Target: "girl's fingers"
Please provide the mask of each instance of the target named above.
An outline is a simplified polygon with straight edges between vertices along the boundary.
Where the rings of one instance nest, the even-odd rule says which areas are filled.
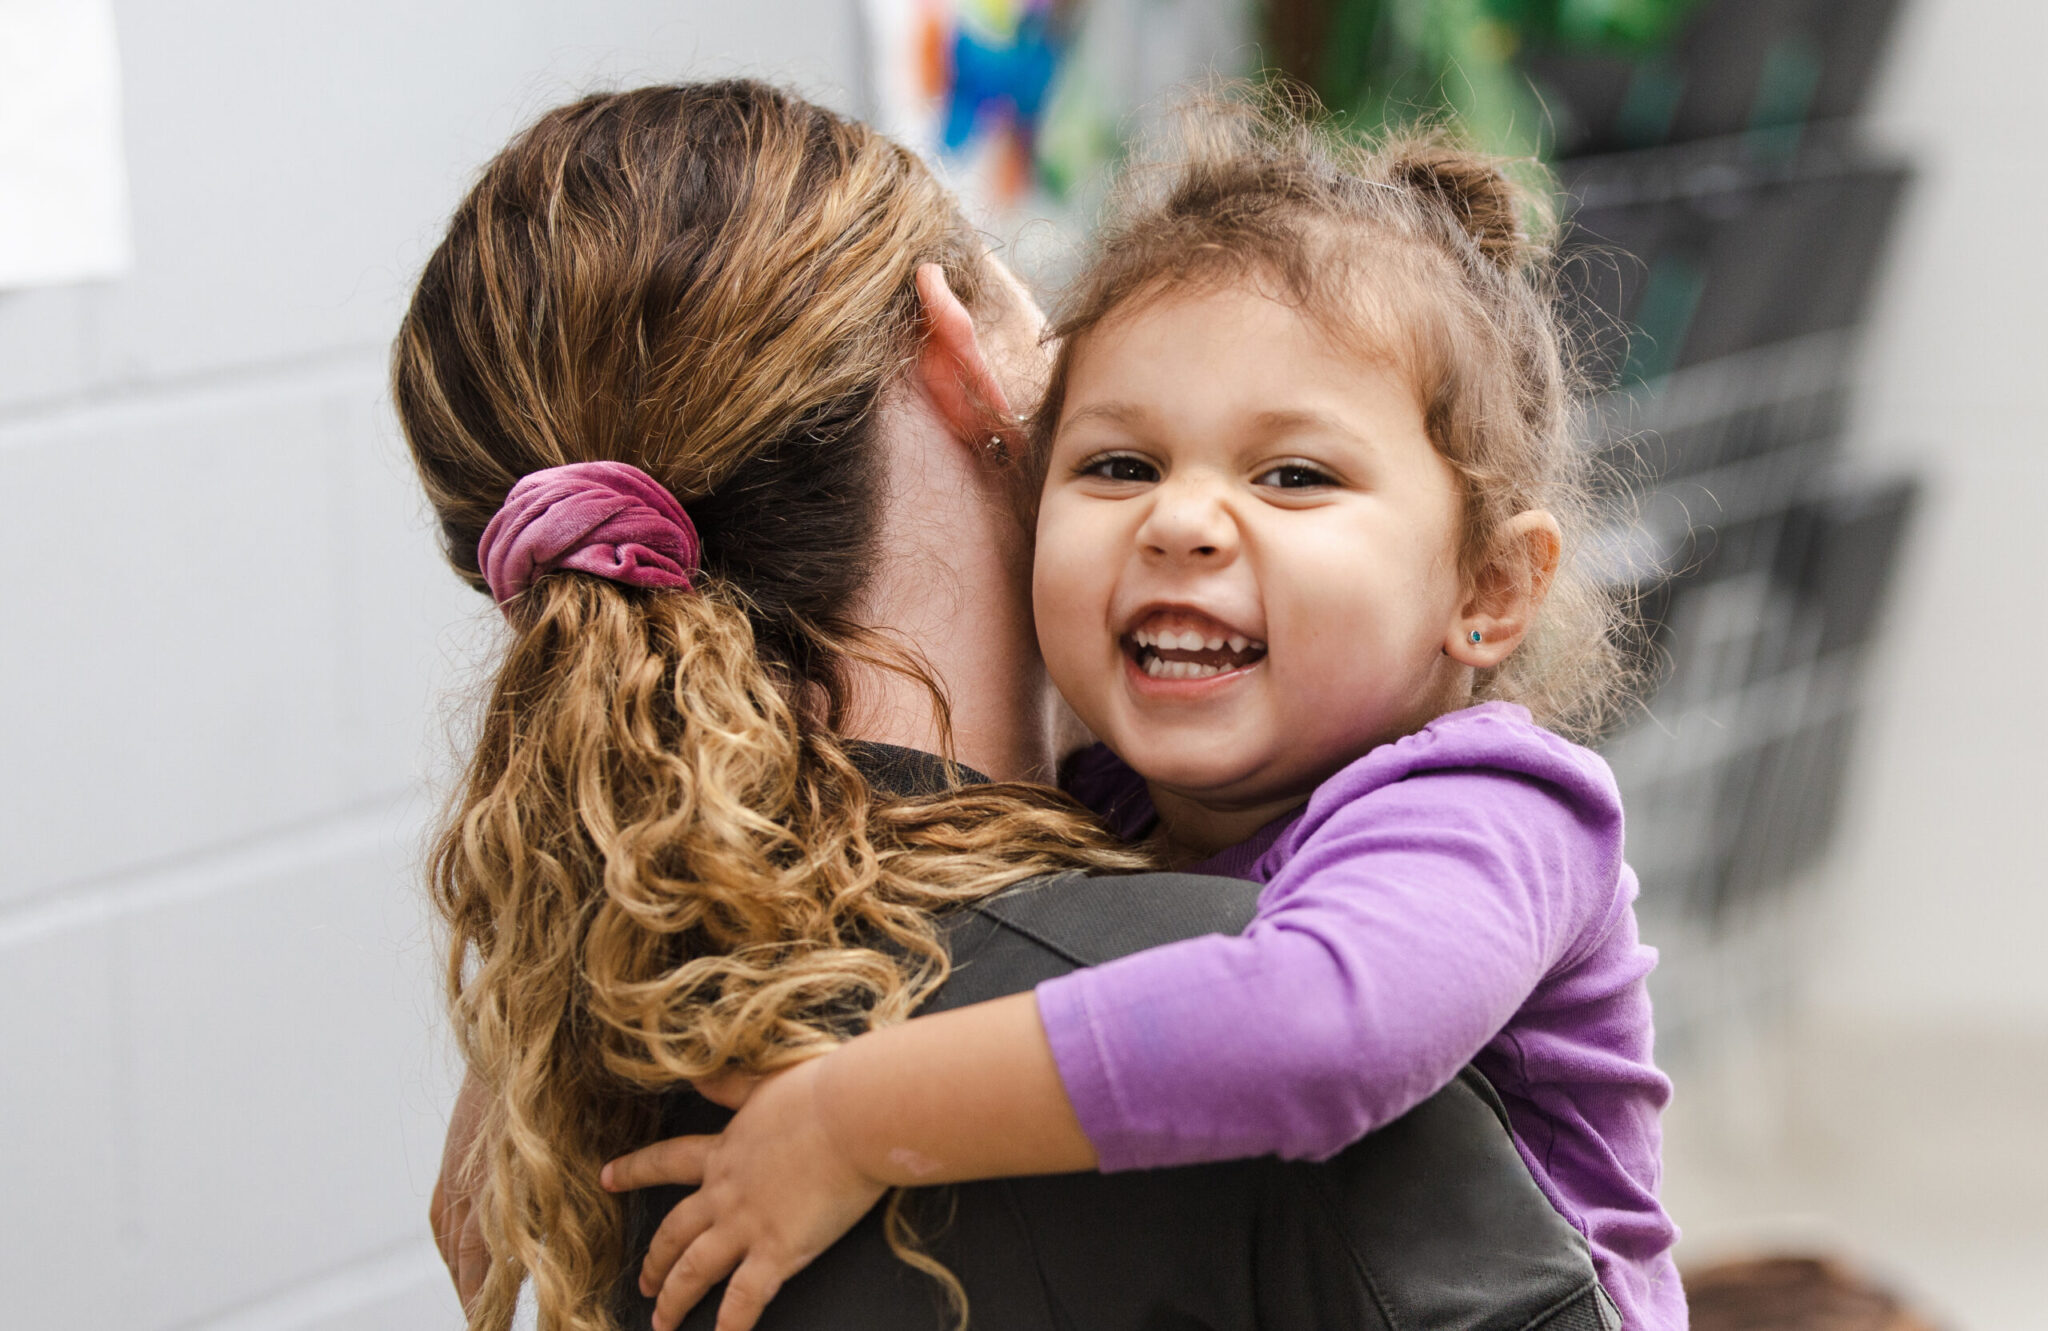
[[[650,1242],[649,1249],[643,1261],[639,1284],[642,1296],[651,1296],[664,1285],[676,1261],[713,1223],[714,1217],[701,1192],[693,1194],[676,1204],[664,1218]]]
[[[771,1263],[751,1253],[731,1277],[717,1316],[715,1331],[752,1331],[766,1307],[779,1290],[782,1281]]]
[[[761,1080],[759,1076],[729,1069],[713,1076],[692,1081],[691,1086],[702,1097],[725,1108],[736,1111],[745,1103]]]
[[[609,1191],[620,1192],[661,1184],[698,1184],[702,1182],[705,1157],[718,1138],[714,1136],[682,1136],[662,1141],[607,1162],[601,1173],[600,1182]]]
[[[703,1235],[686,1249],[670,1269],[657,1298],[653,1324],[656,1331],[672,1331],[712,1287],[731,1273],[745,1254],[742,1248],[714,1230]]]

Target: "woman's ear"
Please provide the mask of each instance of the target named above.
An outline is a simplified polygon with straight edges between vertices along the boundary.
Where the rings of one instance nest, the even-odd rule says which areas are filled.
[[[972,315],[950,288],[941,265],[929,262],[916,269],[915,284],[920,301],[925,337],[913,374],[922,392],[957,438],[981,446],[1012,416],[1011,407],[978,336]]]
[[[1453,623],[1443,650],[1462,664],[1481,669],[1497,666],[1523,642],[1542,604],[1562,558],[1562,531],[1556,519],[1545,510],[1527,510],[1510,519],[1499,535],[1487,564],[1476,573],[1468,598]]]

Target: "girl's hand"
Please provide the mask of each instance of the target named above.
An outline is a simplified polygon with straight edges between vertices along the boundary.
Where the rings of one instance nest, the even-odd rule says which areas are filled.
[[[625,1191],[657,1184],[696,1184],[699,1189],[676,1205],[658,1228],[640,1272],[640,1293],[656,1297],[655,1331],[671,1331],[719,1280],[731,1277],[719,1311],[716,1331],[749,1331],[782,1284],[853,1227],[881,1196],[886,1186],[860,1171],[834,1141],[820,1112],[816,1086],[823,1059],[815,1059],[761,1079],[730,1098],[745,1100],[721,1135],[671,1138],[607,1163],[600,1181],[610,1191]]]

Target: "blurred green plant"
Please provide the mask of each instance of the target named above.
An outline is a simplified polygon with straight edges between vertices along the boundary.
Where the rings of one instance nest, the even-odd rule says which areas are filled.
[[[1546,148],[1543,111],[1515,61],[1518,55],[1532,49],[1641,59],[1654,56],[1668,45],[1683,19],[1701,0],[1264,0],[1264,27],[1281,71],[1309,85],[1328,107],[1367,128],[1450,114],[1488,150],[1512,156],[1537,154]]]

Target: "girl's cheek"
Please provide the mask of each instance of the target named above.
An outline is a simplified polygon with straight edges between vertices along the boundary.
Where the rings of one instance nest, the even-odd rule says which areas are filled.
[[[1044,545],[1034,571],[1034,606],[1040,651],[1053,685],[1092,729],[1102,721],[1093,702],[1114,681],[1104,662],[1106,591],[1094,586],[1096,579],[1088,574],[1092,565],[1099,575],[1102,562],[1065,544]]]
[[[1042,575],[1035,582],[1035,604],[1038,628],[1042,648],[1049,661],[1056,653],[1062,657],[1071,657],[1090,612],[1088,590],[1072,576],[1072,555],[1063,552],[1049,569],[1041,562]]]
[[[1032,584],[1034,617],[1042,654],[1050,665],[1071,656],[1076,617],[1083,609],[1078,603],[1082,590],[1073,585],[1073,556],[1055,536],[1047,540],[1048,526],[1040,524],[1041,542],[1034,563]]]

